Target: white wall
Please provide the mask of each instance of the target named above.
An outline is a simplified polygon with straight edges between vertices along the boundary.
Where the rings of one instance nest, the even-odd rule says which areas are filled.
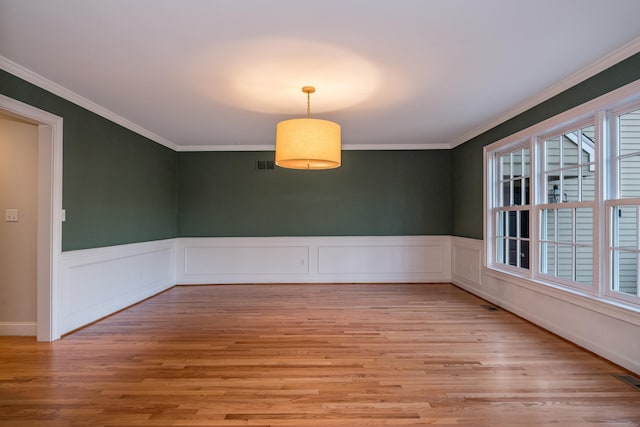
[[[640,374],[640,313],[602,302],[583,294],[568,292],[528,280],[512,277],[483,268],[483,241],[457,237],[453,237],[451,242],[452,252],[452,282],[460,287],[524,318],[550,331],[630,370]]]
[[[38,126],[0,113],[0,272],[0,335],[36,335],[36,298],[37,276],[36,260],[37,248],[37,201],[38,179]],[[18,209],[18,222],[5,222],[5,209]]]

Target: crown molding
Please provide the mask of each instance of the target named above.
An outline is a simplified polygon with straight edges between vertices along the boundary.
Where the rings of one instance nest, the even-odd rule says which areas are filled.
[[[486,124],[481,126],[458,138],[449,144],[448,148],[454,148],[524,112],[599,73],[639,52],[640,52],[640,37],[639,37],[606,55],[600,59],[566,78],[551,86],[539,94],[531,98],[522,104],[498,118]]]
[[[178,145],[130,121],[115,113],[64,87],[0,55],[0,68],[24,80],[82,107],[136,133],[153,141],[176,151],[178,150]]]
[[[449,149],[449,144],[344,144],[341,149],[348,151],[350,150],[357,151],[385,151],[420,150],[428,150]]]
[[[430,150],[449,149],[449,144],[346,144],[342,146],[342,151],[391,151],[414,150]],[[275,145],[192,145],[188,146],[178,146],[176,151],[181,152],[214,151],[235,151],[239,152],[254,151],[275,151]]]
[[[213,151],[235,151],[239,152],[254,151],[275,151],[275,145],[206,145],[186,145],[184,146],[178,146],[176,151],[181,152]]]

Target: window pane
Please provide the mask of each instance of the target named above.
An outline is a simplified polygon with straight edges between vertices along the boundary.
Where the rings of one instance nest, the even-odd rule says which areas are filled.
[[[522,171],[524,176],[530,176],[530,156],[529,149],[524,149],[523,152],[523,171]]]
[[[548,199],[548,203],[558,203],[562,201],[559,176],[557,175],[547,175],[546,184]]]
[[[496,236],[503,237],[505,236],[506,224],[506,212],[502,211],[501,211],[497,213],[496,228]]]
[[[573,270],[574,272],[573,263],[573,246],[569,245],[560,245],[560,243],[557,247],[558,254],[557,255],[557,277],[564,278],[564,279],[573,280]]]
[[[592,244],[593,240],[593,212],[592,208],[577,208],[575,222],[576,222],[575,239],[576,243]]]
[[[617,247],[633,249],[638,248],[638,241],[637,237],[638,233],[638,206],[618,206],[613,208],[614,210],[613,229],[613,245]]]
[[[581,136],[582,159],[581,163],[583,164],[595,161],[595,126],[589,126],[581,130],[582,138]]]
[[[619,149],[620,155],[624,155],[636,152],[640,152],[640,109],[619,116]]]
[[[500,180],[507,180],[511,178],[511,154],[507,154],[500,157]]]
[[[519,243],[521,244],[520,253],[520,265],[522,268],[529,269],[529,246],[530,244],[528,240],[523,240]]]
[[[541,232],[541,240],[546,240],[555,241],[555,209],[545,209],[542,211]]]
[[[582,188],[581,201],[591,201],[595,200],[595,171],[592,165],[586,165],[581,168],[582,180]]]
[[[613,261],[614,263],[613,286],[613,290],[633,295],[637,295],[637,257],[638,259],[637,253],[625,251],[614,251]]]
[[[529,238],[529,211],[520,211],[520,237],[525,238]]]
[[[593,285],[593,249],[590,247],[576,247],[576,281],[584,284]]]
[[[579,168],[571,168],[563,171],[562,176],[563,176],[562,189],[562,202],[573,202],[578,201],[578,174]]]
[[[508,264],[512,266],[517,266],[518,264],[519,253],[518,248],[518,244],[517,240],[513,239],[509,239],[508,242]]]
[[[556,137],[545,141],[545,170],[552,170],[560,168],[560,137]]]
[[[557,238],[559,242],[573,242],[573,226],[572,209],[558,209],[557,212],[558,217],[557,224],[558,229]]]
[[[517,237],[517,212],[515,211],[510,211],[508,212],[507,213],[508,217],[507,228],[507,232],[509,237]]]
[[[518,177],[522,175],[522,152],[519,150],[512,153],[512,165],[513,177]]]
[[[505,239],[501,238],[497,238],[496,241],[496,262],[504,264],[506,264],[506,256],[505,243]]]
[[[511,189],[512,181],[506,181],[502,183],[502,202],[501,206],[511,206],[512,204],[511,193]]]
[[[524,193],[524,200],[523,204],[525,205],[529,205],[530,203],[530,177],[529,179],[528,177],[523,179]]]
[[[518,180],[513,181],[514,190],[513,203],[515,205],[522,205],[522,180],[520,179],[516,179]]]
[[[578,136],[579,132],[572,132],[562,137],[562,147],[563,153],[562,166],[564,167],[570,165],[578,165]]]
[[[556,245],[552,243],[541,243],[541,265],[540,271],[546,274],[555,275],[556,267]]]
[[[620,179],[620,193],[621,197],[640,197],[640,156],[633,156],[628,158],[620,159],[619,167]]]

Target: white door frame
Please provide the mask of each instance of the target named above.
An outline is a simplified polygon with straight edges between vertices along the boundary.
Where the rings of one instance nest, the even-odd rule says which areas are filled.
[[[0,94],[0,110],[10,115],[18,116],[33,122],[38,126],[38,177],[37,250],[37,321],[36,331],[38,341],[53,341],[60,338],[59,325],[59,316],[60,268],[62,248],[62,170],[63,148],[63,118]]]

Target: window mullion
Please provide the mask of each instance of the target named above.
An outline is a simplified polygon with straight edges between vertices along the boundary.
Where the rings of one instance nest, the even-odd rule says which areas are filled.
[[[609,117],[607,111],[596,111],[595,116],[595,182],[593,222],[593,275],[595,280],[593,291],[596,295],[603,296],[606,292],[612,277],[611,271],[612,253],[609,249],[613,240],[610,238],[612,219],[606,205],[606,196],[610,194],[611,176],[611,161],[612,157],[610,133],[608,131]],[[597,261],[602,259],[607,259],[604,263]]]

